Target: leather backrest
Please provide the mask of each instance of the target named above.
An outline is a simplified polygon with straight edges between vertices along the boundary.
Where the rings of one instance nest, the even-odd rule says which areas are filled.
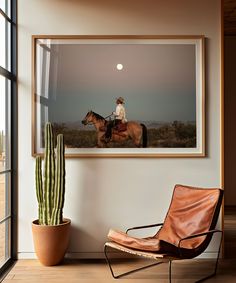
[[[215,228],[217,221],[222,201],[223,190],[215,188],[213,189],[205,189],[186,186],[176,185],[173,194],[171,203],[162,228],[159,231],[156,236],[159,239],[177,247],[181,239],[191,235],[205,232]],[[204,236],[194,238],[192,239],[182,241],[181,248],[188,249],[196,249],[205,242],[210,237]]]

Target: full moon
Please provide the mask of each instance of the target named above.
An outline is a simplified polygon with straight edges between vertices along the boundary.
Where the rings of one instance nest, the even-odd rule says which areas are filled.
[[[116,70],[120,70],[119,71],[123,69],[123,65],[119,63],[120,64],[117,64],[116,68],[118,69]]]

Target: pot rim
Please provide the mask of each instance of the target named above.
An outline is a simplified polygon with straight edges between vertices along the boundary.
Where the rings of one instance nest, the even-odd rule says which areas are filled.
[[[38,223],[40,221],[37,219],[32,221],[32,225],[35,226],[50,227],[63,226],[67,225],[71,223],[71,220],[68,218],[63,218],[63,223],[55,225],[42,225]]]

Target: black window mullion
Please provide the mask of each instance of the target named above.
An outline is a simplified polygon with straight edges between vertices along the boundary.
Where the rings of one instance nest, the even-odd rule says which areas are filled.
[[[18,116],[17,81],[17,0],[11,0],[11,17],[12,21],[11,28],[11,71],[14,78],[11,82],[11,138],[12,136],[11,145],[11,170],[12,168],[11,177],[11,238],[11,258],[15,260],[17,257],[17,211],[18,207],[17,196],[17,170],[18,158],[17,160],[18,152],[18,131],[17,126],[18,122],[17,118]]]
[[[0,8],[0,13],[9,23],[14,24],[14,23],[11,18],[9,18],[7,14]]]
[[[0,219],[0,225],[5,222],[9,219],[11,218],[11,214],[9,214],[2,219]]]
[[[16,81],[16,76],[4,68],[0,66],[0,75],[1,75],[10,80],[15,81]]]
[[[6,170],[0,171],[0,174],[3,174],[12,172],[12,169],[8,169]]]
[[[16,78],[17,72],[17,24],[16,26],[17,22],[17,0],[12,0],[11,3],[11,16],[12,20],[11,31],[11,71],[15,78]]]

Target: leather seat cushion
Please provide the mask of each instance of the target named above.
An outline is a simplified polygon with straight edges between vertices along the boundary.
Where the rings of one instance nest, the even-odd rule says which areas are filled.
[[[138,250],[151,251],[159,251],[160,249],[160,243],[159,239],[153,237],[143,238],[138,238],[130,236],[124,232],[111,229],[110,230],[108,234],[108,238],[113,241],[127,247],[133,248]]]

